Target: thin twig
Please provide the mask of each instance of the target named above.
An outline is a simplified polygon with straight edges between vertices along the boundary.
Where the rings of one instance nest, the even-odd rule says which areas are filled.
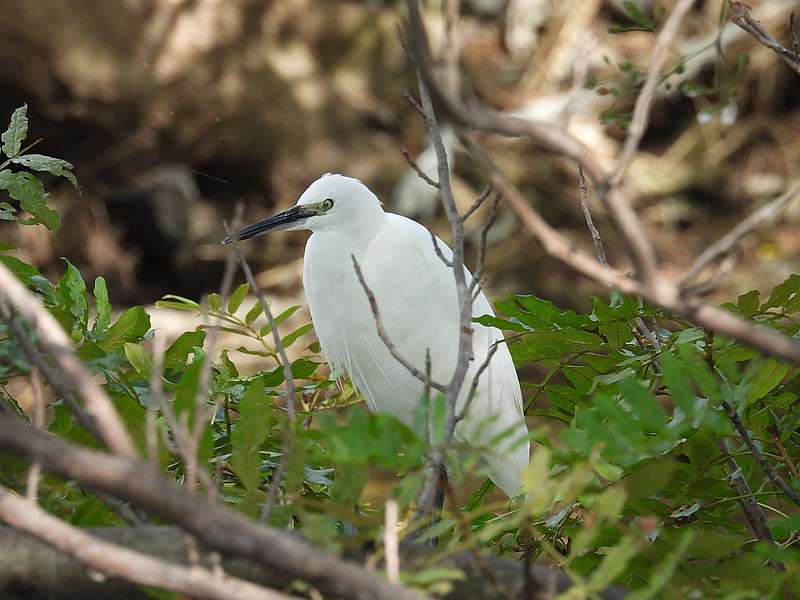
[[[385,510],[384,539],[384,544],[387,578],[390,583],[395,584],[399,583],[400,567],[398,531],[398,505],[396,500],[392,498],[386,501]]]
[[[657,278],[654,284],[644,284],[613,269],[604,267],[595,259],[575,247],[573,243],[546,222],[521,193],[478,146],[473,143],[471,150],[474,160],[484,169],[498,192],[503,194],[507,203],[517,214],[526,228],[542,245],[546,252],[564,264],[585,276],[611,289],[616,289],[625,294],[637,296],[675,315],[759,349],[766,354],[778,357],[800,366],[800,343],[774,329],[753,323],[730,312],[682,295],[680,289],[670,282]]]
[[[473,293],[480,288],[479,282],[483,274],[485,263],[488,232],[494,223],[497,215],[498,204],[501,198],[500,194],[496,194],[490,206],[489,212],[481,228],[475,270],[468,288],[474,302]]]
[[[388,335],[384,327],[381,317],[379,308],[373,292],[367,285],[360,267],[354,255],[351,255],[354,270],[357,276],[359,282],[367,297],[376,325],[378,334],[386,347],[394,359],[398,362],[413,376],[421,382],[439,391],[444,392],[446,388],[442,384],[432,380],[406,360],[399,352]]]
[[[731,9],[731,20],[739,27],[751,35],[760,43],[772,51],[782,60],[796,72],[800,75],[800,57],[797,50],[797,37],[794,32],[793,19],[790,18],[790,26],[793,36],[793,46],[794,50],[789,50],[782,45],[756,20],[751,16],[749,7],[745,4],[738,1],[732,0],[728,3]]]
[[[649,60],[647,77],[635,105],[626,140],[615,170],[609,181],[611,186],[615,187],[620,185],[633,159],[648,125],[650,111],[652,106],[660,79],[660,73],[666,59],[667,51],[674,38],[685,15],[693,4],[695,0],[679,0],[668,18],[658,36]]]
[[[499,340],[490,346],[484,361],[475,372],[468,394],[461,411],[456,415],[456,423],[457,423],[464,419],[467,415],[472,402],[475,397],[480,378],[485,370],[489,365],[500,344],[506,340]]]
[[[289,360],[282,339],[280,332],[265,295],[257,283],[250,267],[241,250],[239,242],[231,233],[230,228],[227,232],[233,241],[232,246],[234,254],[251,289],[255,293],[270,326],[275,350],[279,356],[286,386],[286,419],[283,430],[282,453],[278,466],[273,472],[266,498],[260,514],[260,521],[265,524],[268,520],[277,497],[278,492],[287,468],[288,461],[291,455],[293,429],[296,412],[296,390]]]
[[[400,149],[409,166],[415,171],[420,178],[428,184],[436,189],[440,188],[440,184],[431,178],[422,170],[411,156],[407,148],[401,145]]]
[[[211,409],[209,409],[209,392],[211,380],[212,363],[220,333],[219,320],[215,318],[215,322],[207,327],[205,358],[202,363],[195,400],[194,420],[189,429],[185,438],[189,445],[185,448],[187,464],[186,486],[193,490],[197,474],[202,470],[202,477],[207,487],[211,477],[197,462],[197,456],[202,437],[207,425],[209,418],[213,418],[217,407],[215,402],[211,402]],[[226,307],[236,270],[236,257],[228,253],[226,257],[220,288],[221,307]],[[232,222],[232,230],[238,230],[243,212],[243,207],[242,203],[237,203]],[[215,495],[216,488],[212,484],[206,491],[211,496]],[[210,312],[206,309],[206,319]]]
[[[490,184],[486,186],[473,203],[462,216],[462,221],[466,222],[466,221],[474,212],[478,210],[485,200],[488,198],[492,191],[492,187]]]
[[[781,475],[777,472],[773,465],[769,462],[744,425],[740,417],[734,408],[727,400],[723,400],[721,404],[727,415],[733,424],[739,435],[769,480],[787,496],[791,501],[800,506],[800,494],[788,485]]]
[[[744,237],[756,229],[771,223],[800,195],[800,182],[795,182],[787,191],[753,212],[746,218],[739,223],[720,239],[709,246],[696,258],[681,279],[680,285],[685,286],[711,264],[728,254],[738,243]]]
[[[30,374],[30,379],[32,395],[32,413],[31,418],[32,426],[37,430],[42,430],[44,423],[44,404],[41,387],[41,377],[37,368],[33,367]],[[28,474],[26,493],[26,499],[32,503],[36,503],[38,492],[38,485],[41,472],[41,464],[37,461],[32,461]]]
[[[598,262],[605,267],[609,266],[606,256],[602,239],[599,232],[594,223],[588,204],[588,188],[583,168],[580,164],[578,167],[579,179],[580,204],[591,236],[594,244]]]
[[[445,257],[437,240],[436,236],[430,228],[426,227],[430,235],[432,244],[435,252],[440,260],[449,268],[453,267],[452,266],[452,262]]]
[[[775,544],[768,526],[765,514],[756,501],[749,483],[745,478],[735,458],[732,454],[725,439],[721,436],[717,442],[719,448],[730,470],[729,477],[731,484],[740,497],[738,501],[754,535],[771,544]],[[713,353],[713,345],[714,337],[713,332],[706,330],[705,335],[705,360],[712,374],[715,370],[715,363]]]

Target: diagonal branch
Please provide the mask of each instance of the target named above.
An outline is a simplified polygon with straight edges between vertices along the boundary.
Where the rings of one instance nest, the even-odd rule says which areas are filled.
[[[635,104],[632,118],[627,137],[617,164],[616,169],[608,182],[613,186],[619,186],[624,178],[647,128],[650,113],[669,46],[672,42],[685,15],[693,4],[695,0],[679,0],[663,27],[657,38],[655,46],[650,56],[647,77]]]
[[[659,278],[653,285],[645,285],[613,269],[605,267],[588,255],[577,248],[559,232],[547,223],[520,192],[484,153],[474,153],[474,158],[485,171],[495,188],[518,215],[526,228],[542,245],[550,255],[581,274],[609,288],[616,288],[622,293],[637,296],[672,313],[711,330],[757,348],[766,354],[778,357],[800,366],[800,343],[770,328],[752,323],[732,313],[683,295],[678,286]]]
[[[789,50],[779,43],[766,29],[763,25],[751,16],[749,7],[745,4],[739,1],[731,0],[729,4],[732,12],[731,19],[737,26],[751,35],[760,43],[772,51],[782,60],[797,73],[800,74],[800,56],[797,52],[797,42],[794,34],[793,19],[790,22],[790,26],[793,36],[793,50]]]
[[[264,505],[261,512],[260,521],[265,524],[268,520],[287,467],[287,463],[291,452],[293,424],[295,420],[296,404],[296,391],[290,363],[276,322],[266,297],[254,277],[252,271],[241,250],[239,241],[235,236],[231,236],[230,228],[226,233],[231,237],[233,250],[250,287],[256,295],[270,326],[275,349],[281,360],[281,364],[286,386],[287,397],[286,402],[286,420],[283,431],[282,454],[278,466],[273,475]]]
[[[113,543],[106,542],[62,521],[0,486],[0,518],[8,524],[37,538],[78,560],[88,568],[112,577],[121,577],[139,584],[158,587],[191,597],[219,600],[289,600],[289,596],[229,575],[214,572],[199,566],[187,567],[167,562]]]
[[[73,479],[91,488],[113,494],[178,525],[195,536],[204,546],[227,555],[248,559],[267,569],[280,572],[283,576],[308,582],[326,596],[371,600],[375,598],[390,600],[421,600],[424,596],[414,591],[394,586],[357,565],[316,549],[293,534],[261,525],[218,504],[209,502],[170,481],[141,460],[102,453],[77,447],[49,434],[36,431],[12,418],[0,416],[0,449],[41,462],[43,469],[66,479]]]
[[[125,426],[111,401],[96,382],[93,376],[75,354],[69,339],[53,316],[48,312],[4,265],[0,264],[0,297],[14,313],[21,315],[28,323],[36,334],[44,351],[53,357],[69,383],[84,400],[86,411],[96,422],[103,442],[110,450],[122,456],[133,457],[137,455],[137,451]]]
[[[443,393],[446,388],[443,384],[433,381],[424,373],[415,367],[406,359],[402,356],[393,343],[385,330],[381,317],[379,308],[373,292],[367,285],[360,267],[354,255],[351,255],[354,270],[357,276],[359,282],[367,297],[376,325],[378,334],[389,352],[395,360],[399,363],[414,377],[427,386],[429,386]]]
[[[758,209],[738,224],[720,239],[709,246],[695,259],[681,279],[681,285],[686,285],[706,268],[729,253],[741,239],[756,229],[773,222],[787,206],[800,195],[800,182],[796,182],[783,194]]]

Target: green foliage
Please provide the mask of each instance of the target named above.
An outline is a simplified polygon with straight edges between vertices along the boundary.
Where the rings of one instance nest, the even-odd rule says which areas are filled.
[[[0,161],[5,154],[5,160],[0,163],[0,190],[17,203],[16,207],[7,201],[0,202],[0,220],[15,220],[24,225],[44,224],[49,230],[57,230],[60,226],[60,215],[47,204],[48,196],[41,181],[31,171],[44,172],[67,179],[77,190],[77,181],[72,172],[72,165],[66,161],[39,154],[29,154],[25,152],[37,142],[25,148],[21,147],[28,133],[27,105],[14,110],[7,130],[0,137],[2,141]],[[30,218],[20,220],[18,210],[29,212]],[[11,166],[26,168],[30,171],[10,170]]]
[[[800,414],[798,369],[729,339],[715,337],[649,305],[612,293],[608,299],[593,298],[589,313],[566,310],[536,296],[520,295],[496,303],[498,316],[483,315],[475,321],[506,330],[513,360],[530,381],[522,384],[536,448],[523,480],[527,495],[515,504],[492,494],[493,485],[474,480],[483,473],[478,450],[450,447],[451,481],[456,497],[429,533],[439,536],[441,556],[466,547],[515,558],[523,555],[567,568],[576,585],[561,598],[593,598],[609,584],[626,585],[632,598],[793,598],[798,588],[800,512],[776,489],[730,422],[725,407],[732,407],[764,456],[791,485],[798,488]],[[151,397],[151,383],[157,382],[179,423],[202,423],[196,463],[213,481],[221,501],[249,516],[259,515],[279,464],[286,469],[269,517],[271,526],[294,528],[320,547],[336,552],[374,546],[382,553],[383,504],[391,495],[406,512],[419,492],[429,447],[424,424],[411,429],[389,415],[367,413],[345,381],[338,387],[320,372],[319,345],[311,340],[309,323],[281,333],[296,358],[290,366],[297,392],[295,422],[287,423],[284,372],[260,303],[249,299],[249,287],[242,283],[226,300],[214,293],[203,302],[168,294],[156,306],[196,314],[199,326],[181,333],[165,350],[159,362],[152,354],[150,314],[139,305],[114,314],[105,280],[98,276],[90,293],[78,266],[65,258],[63,276],[51,283],[37,268],[7,253],[0,260],[39,298],[72,339],[83,362],[100,378],[142,453],[155,450],[151,459],[178,482],[186,482],[188,466],[159,402]],[[800,334],[800,275],[792,275],[765,298],[751,290],[724,308],[796,339]],[[42,506],[79,526],[119,526],[121,518],[88,491],[46,475],[40,484]],[[25,410],[9,393],[11,382],[27,377],[32,366],[16,339],[0,323],[0,401],[25,418]],[[753,539],[730,479],[744,476],[767,516],[776,545]],[[403,573],[403,581],[433,593],[446,592],[461,573],[432,563]],[[57,398],[47,429],[77,444],[98,446]],[[1,140],[8,160],[20,154],[27,127],[24,109],[19,109]],[[206,323],[216,322],[242,345],[206,356]],[[23,491],[28,467],[24,461],[3,457],[0,483]],[[441,397],[419,407],[421,425],[430,416],[433,442],[440,441],[444,424]],[[147,448],[147,411],[153,409],[161,438],[156,449]],[[57,163],[36,158],[5,164],[25,165],[59,175]],[[299,312],[295,305],[275,316],[281,328]],[[32,199],[10,196],[44,225],[49,224],[29,209]],[[738,467],[735,471],[717,443],[724,438]],[[0,205],[0,214],[16,218],[18,207]],[[291,454],[283,456],[286,430],[291,431]],[[41,199],[38,186],[24,192]],[[15,250],[0,242],[0,253]]]

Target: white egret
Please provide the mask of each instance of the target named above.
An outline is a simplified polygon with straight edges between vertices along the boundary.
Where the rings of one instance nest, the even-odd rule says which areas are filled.
[[[323,354],[334,373],[346,373],[363,396],[370,410],[389,412],[410,426],[423,391],[423,384],[390,355],[379,334],[364,290],[357,279],[351,256],[358,261],[366,283],[375,295],[385,331],[401,355],[422,372],[427,348],[430,352],[432,380],[448,383],[456,366],[459,323],[457,293],[452,270],[437,256],[429,233],[423,226],[403,216],[385,212],[379,199],[360,180],[336,174],[326,174],[310,185],[294,207],[240,230],[236,238],[245,240],[270,231],[307,229],[313,231],[305,247],[303,280],[313,323]],[[529,443],[519,441],[527,433],[518,378],[508,349],[502,341],[481,378],[466,417],[458,423],[454,435],[457,440],[488,449],[484,455],[489,467],[490,478],[511,497],[520,491],[521,473],[529,461]],[[473,338],[473,358],[456,408],[460,411],[475,373],[484,362],[490,347],[503,337],[498,329],[475,324]],[[480,291],[473,303],[473,316],[494,314],[486,296]],[[447,260],[453,256],[449,247],[437,237],[436,241]],[[491,439],[500,437],[500,441],[492,446]]]

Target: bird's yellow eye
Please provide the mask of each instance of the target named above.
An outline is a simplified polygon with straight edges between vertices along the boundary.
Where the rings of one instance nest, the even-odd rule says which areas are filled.
[[[323,201],[320,206],[322,210],[327,212],[328,211],[333,207],[334,203],[333,199],[328,198]]]

